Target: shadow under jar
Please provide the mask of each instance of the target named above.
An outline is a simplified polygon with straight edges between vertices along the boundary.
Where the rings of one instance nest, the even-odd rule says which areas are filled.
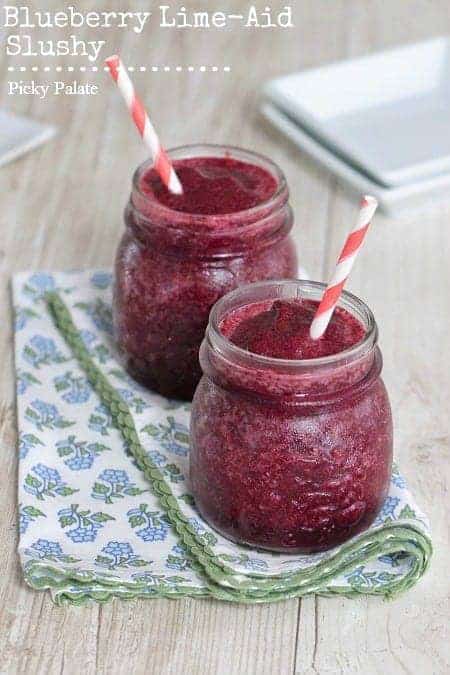
[[[146,178],[151,170],[151,162],[144,163],[135,171],[131,196],[125,212],[126,230],[119,245],[116,259],[113,310],[115,333],[127,370],[139,382],[165,396],[190,400],[201,376],[198,354],[212,305],[222,296],[238,286],[260,280],[279,278],[295,278],[297,274],[297,259],[294,244],[289,235],[293,222],[292,211],[288,203],[289,193],[283,173],[273,162],[255,153],[231,147],[208,145],[198,145],[179,148],[168,152],[180,177],[186,165],[196,158],[215,158],[218,181],[207,200],[211,199],[211,213],[197,213],[182,211],[162,203],[158,197],[145,187]],[[225,167],[236,161],[240,171],[242,163],[269,177],[273,188],[269,196],[250,208],[230,212],[230,190],[220,191],[221,161]],[[228,199],[227,213],[219,213],[223,198]],[[251,186],[251,181],[242,170],[239,176]]]
[[[328,356],[298,360],[261,356],[239,347],[222,334],[224,319],[240,309],[248,309],[253,303],[300,298],[314,302],[320,299],[325,285],[307,281],[281,281],[256,284],[234,291],[220,300],[212,310],[206,335],[200,351],[200,359],[204,375],[194,397],[191,421],[190,480],[197,507],[206,521],[223,535],[237,542],[275,551],[302,553],[322,551],[341,543],[365,529],[373,522],[387,495],[392,465],[392,421],[389,400],[381,377],[382,359],[377,343],[377,327],[371,311],[361,300],[346,292],[342,294],[339,305],[363,325],[363,338],[348,349]]]

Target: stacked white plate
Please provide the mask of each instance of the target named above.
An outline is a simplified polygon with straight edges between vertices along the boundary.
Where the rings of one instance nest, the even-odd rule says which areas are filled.
[[[356,192],[373,194],[386,210],[414,204],[450,193],[450,38],[443,37],[374,54],[364,58],[346,61],[282,77],[268,83],[264,91],[263,114],[305,152],[331,171]]]

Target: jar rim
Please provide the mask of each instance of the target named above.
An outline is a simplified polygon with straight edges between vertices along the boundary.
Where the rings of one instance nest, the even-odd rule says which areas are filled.
[[[201,214],[179,211],[154,200],[141,190],[140,183],[142,175],[153,166],[153,160],[149,159],[140,164],[135,171],[132,178],[132,188],[144,202],[151,204],[154,209],[164,217],[170,217],[174,225],[193,218],[198,224],[207,223],[216,225],[221,222],[228,223],[232,220],[234,227],[241,220],[247,224],[256,221],[260,212],[272,211],[277,207],[280,201],[286,201],[287,183],[284,173],[278,165],[266,156],[257,152],[236,146],[207,143],[199,143],[174,147],[167,150],[168,156],[172,159],[180,159],[188,157],[231,157],[254,164],[261,165],[272,173],[277,182],[277,189],[271,197],[248,209],[224,214]]]
[[[296,279],[292,280],[272,280],[240,286],[219,299],[211,309],[206,336],[213,349],[229,361],[237,360],[242,365],[260,370],[276,369],[289,373],[312,372],[325,367],[337,367],[346,365],[364,357],[372,351],[378,341],[378,328],[373,313],[363,301],[355,295],[347,291],[342,292],[337,306],[346,310],[361,321],[365,329],[365,336],[354,345],[336,354],[308,359],[288,359],[264,356],[250,352],[232,343],[220,330],[220,323],[229,312],[249,304],[269,300],[301,298],[319,300],[326,288],[326,283],[309,280]],[[250,299],[254,295],[259,294],[263,297]]]

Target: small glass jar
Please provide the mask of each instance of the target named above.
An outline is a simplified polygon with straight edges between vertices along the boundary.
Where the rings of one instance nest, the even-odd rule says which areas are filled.
[[[143,174],[150,168],[150,162],[144,163],[135,171],[131,196],[125,212],[126,230],[119,245],[116,258],[113,312],[115,333],[127,370],[136,380],[165,396],[190,400],[201,375],[198,352],[206,328],[211,307],[223,295],[238,286],[260,280],[279,278],[295,278],[297,274],[297,259],[294,244],[289,235],[293,222],[292,211],[288,203],[289,193],[284,175],[278,167],[268,159],[252,152],[225,146],[197,145],[179,148],[168,152],[172,160],[197,157],[230,157],[262,167],[274,176],[278,188],[272,197],[253,208],[225,215],[199,215],[180,212],[163,205],[140,189]]]
[[[387,494],[392,465],[392,419],[388,397],[381,378],[382,358],[377,343],[377,327],[370,309],[354,295],[344,292],[339,304],[361,322],[366,331],[363,341],[340,353],[315,359],[299,360],[277,359],[251,353],[233,344],[220,331],[221,322],[228,313],[253,302],[300,297],[319,301],[325,287],[321,283],[301,281],[275,281],[255,284],[236,290],[223,298],[214,306],[200,353],[200,360],[204,375],[194,397],[191,421],[190,480],[197,507],[206,521],[223,535],[237,542],[275,551],[305,553],[321,551],[341,543],[368,527],[374,520]]]

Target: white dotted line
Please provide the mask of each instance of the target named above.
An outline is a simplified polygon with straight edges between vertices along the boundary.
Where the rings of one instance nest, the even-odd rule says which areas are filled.
[[[139,67],[129,66],[125,68],[130,72],[145,72],[149,71],[154,72],[184,72],[182,71],[193,72],[198,71],[203,73],[208,72],[231,72],[231,66],[182,66],[140,66]],[[78,71],[83,72],[97,72],[101,70],[109,73],[109,68],[105,65],[102,69],[97,66],[46,66],[42,67],[36,66],[8,66],[8,72],[25,72],[29,70],[33,72],[49,72],[53,70],[57,72],[61,72],[65,71],[70,72]]]

